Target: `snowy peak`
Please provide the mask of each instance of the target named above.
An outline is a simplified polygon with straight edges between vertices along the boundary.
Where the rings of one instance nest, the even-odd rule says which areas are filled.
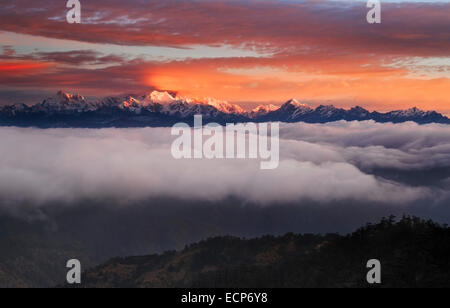
[[[350,111],[351,112],[359,114],[366,114],[370,113],[369,111],[364,108],[360,106],[358,106],[351,108]]]
[[[324,114],[329,115],[334,113],[339,110],[333,105],[319,105],[321,106],[317,107],[316,111],[322,114]]]
[[[165,91],[154,91],[139,98],[131,96],[126,97],[121,105],[121,108],[137,111],[143,108],[154,110],[158,109],[162,112],[171,115],[178,115],[182,117],[188,116],[196,112],[205,111],[209,113],[216,111],[226,114],[245,114],[246,112],[243,108],[238,105],[232,104],[225,101],[214,99],[209,97],[201,99],[178,96]],[[155,107],[160,105],[160,108]]]
[[[252,110],[254,112],[270,112],[275,111],[281,108],[280,107],[280,106],[275,105],[271,104],[267,105],[261,105]]]
[[[349,116],[353,117],[359,120],[365,120],[370,118],[371,113],[367,110],[359,106],[358,106],[351,108],[348,112]]]
[[[140,112],[142,108],[146,105],[146,101],[142,102],[132,96],[126,96],[128,97],[124,97],[121,101],[122,101],[118,106],[119,108],[136,112]]]
[[[249,114],[249,115],[251,118],[255,118],[259,116],[265,115],[269,113],[280,109],[280,106],[278,106],[270,104],[271,105],[261,105],[253,109]]]
[[[67,102],[69,103],[75,101],[79,102],[80,101],[84,102],[85,100],[86,99],[82,96],[77,94],[71,94],[64,92],[60,90],[60,91],[57,92],[56,97],[62,102]]]
[[[95,110],[96,108],[95,104],[90,103],[83,96],[76,94],[72,94],[60,91],[54,96],[46,99],[42,103],[32,106],[31,109],[35,112],[44,112],[51,113],[67,111],[74,111],[81,112],[91,110]]]
[[[301,103],[295,99],[291,99],[281,106],[276,112],[280,113],[281,117],[281,119],[288,120],[294,120],[299,117],[305,114],[312,112],[313,110],[309,105]]]
[[[403,110],[393,111],[392,114],[394,114],[398,116],[407,117],[418,116],[422,116],[426,114],[426,112],[416,107],[414,107],[407,110]]]
[[[283,118],[284,118],[288,121],[294,121],[299,118],[303,116],[312,112],[313,110],[309,105],[301,103],[295,99],[291,99],[283,105],[281,106],[280,111],[284,113]]]
[[[312,109],[309,106],[309,105],[302,103],[295,99],[292,99],[288,101],[280,108],[303,108]]]
[[[162,104],[163,105],[172,103],[172,102],[176,101],[176,97],[173,96],[173,95],[166,91],[153,91],[145,97],[145,100],[150,101],[154,103]]]
[[[214,107],[219,111],[228,114],[245,114],[246,112],[243,108],[238,105],[229,103],[226,101],[219,100],[211,98],[204,98],[203,103]]]
[[[180,117],[181,118],[185,118],[195,114],[196,112],[195,108],[197,105],[191,103],[185,100],[179,100],[163,106],[161,110],[161,113],[168,115]]]

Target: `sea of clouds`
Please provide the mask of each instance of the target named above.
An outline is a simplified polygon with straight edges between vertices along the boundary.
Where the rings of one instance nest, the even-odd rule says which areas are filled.
[[[297,202],[303,200],[325,203],[349,200],[360,202],[379,202],[401,206],[422,200],[437,201],[449,198],[450,190],[450,175],[446,172],[450,166],[450,126],[434,124],[420,126],[414,123],[386,124],[371,122],[348,122],[343,121],[327,124],[309,124],[301,123],[280,125],[280,164],[276,170],[261,170],[258,160],[201,159],[197,160],[175,160],[171,154],[171,145],[175,137],[171,136],[169,128],[113,129],[64,129],[0,128],[0,207],[10,207],[16,204],[44,205],[50,202],[78,202],[84,200],[115,200],[122,204],[154,197],[175,197],[181,199],[213,201],[231,197],[263,205],[276,202]],[[375,170],[393,170],[400,173],[414,171],[417,177],[431,169],[445,172],[431,184],[412,185],[405,181],[379,175]]]

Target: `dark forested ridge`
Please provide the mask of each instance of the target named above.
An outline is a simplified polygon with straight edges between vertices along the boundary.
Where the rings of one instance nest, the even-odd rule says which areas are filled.
[[[301,235],[289,234],[281,237],[267,236],[250,240],[231,237],[217,237],[188,246],[183,250],[178,252],[172,251],[159,255],[123,258],[117,258],[84,273],[82,287],[236,287],[255,288],[290,287],[367,287],[366,277],[367,271],[366,264],[369,259],[379,259],[382,264],[382,287],[450,287],[450,228],[413,217],[405,217],[398,221],[393,217],[389,217],[374,225],[369,224],[346,236],[335,234],[321,235],[305,234]]]

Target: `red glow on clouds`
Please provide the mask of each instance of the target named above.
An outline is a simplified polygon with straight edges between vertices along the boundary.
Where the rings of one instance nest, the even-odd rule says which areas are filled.
[[[62,88],[88,95],[108,95],[118,92],[144,91],[156,88],[176,91],[183,95],[199,97],[214,97],[235,102],[282,102],[292,97],[308,101],[334,101],[337,105],[346,107],[358,104],[370,109],[395,109],[415,106],[427,109],[436,109],[446,113],[450,112],[450,78],[448,74],[450,57],[450,3],[383,3],[383,16],[381,25],[368,25],[365,19],[366,7],[362,5],[325,1],[282,2],[278,1],[195,1],[182,0],[150,1],[108,1],[108,7],[92,0],[83,4],[83,17],[91,22],[73,26],[53,17],[61,15],[61,6],[54,1],[44,0],[38,3],[41,10],[23,10],[37,7],[36,0],[15,0],[15,5],[0,8],[0,31],[30,35],[33,39],[21,41],[16,44],[32,45],[47,38],[58,39],[58,51],[46,53],[31,53],[19,56],[9,51],[0,56],[0,83],[5,86],[56,89]],[[261,56],[251,57],[233,57],[165,59],[131,58],[125,54],[131,46],[155,46],[175,48],[179,51],[194,46],[204,46],[230,46],[230,48],[252,50]],[[72,51],[65,40],[94,43],[92,50]],[[412,67],[408,60],[437,58],[439,63],[431,67]],[[122,54],[100,54],[94,47],[106,45],[121,46]],[[14,47],[14,41],[5,43]]]
[[[0,71],[5,72],[16,72],[18,71],[23,72],[40,69],[47,67],[49,65],[46,63],[42,63],[22,62],[13,62],[15,63],[7,62],[0,62]]]

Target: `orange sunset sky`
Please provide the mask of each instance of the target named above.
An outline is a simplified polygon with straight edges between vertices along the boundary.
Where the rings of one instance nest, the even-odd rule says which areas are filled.
[[[155,89],[176,91],[184,96],[211,97],[241,104],[245,109],[267,103],[280,104],[293,97],[314,106],[325,102],[346,108],[357,105],[373,110],[382,111],[414,107],[450,114],[450,1],[382,1],[382,24],[368,24],[366,1],[327,1],[223,0],[209,1],[181,0],[148,1],[130,0],[82,1],[82,24],[70,24],[66,22],[67,9],[64,1],[3,0],[0,10],[0,104],[17,103],[32,103],[60,89],[89,96],[97,96],[145,92]]]

